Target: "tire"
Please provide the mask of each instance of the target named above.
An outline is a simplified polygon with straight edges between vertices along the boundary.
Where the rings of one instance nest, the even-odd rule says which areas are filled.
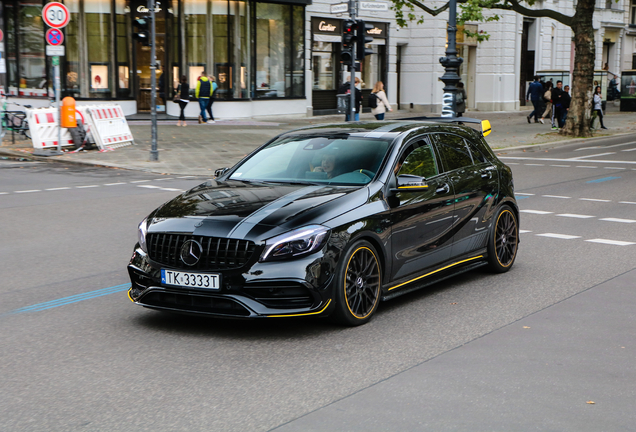
[[[381,267],[376,250],[369,242],[362,240],[353,243],[346,250],[342,257],[335,282],[335,293],[336,309],[332,316],[333,320],[341,324],[349,326],[357,326],[367,323],[372,317],[377,309],[380,300],[381,288]]]
[[[512,266],[515,260],[518,249],[519,237],[518,219],[511,208],[507,206],[502,206],[495,215],[493,228],[488,240],[488,262],[490,270],[497,273],[503,273],[508,271]]]

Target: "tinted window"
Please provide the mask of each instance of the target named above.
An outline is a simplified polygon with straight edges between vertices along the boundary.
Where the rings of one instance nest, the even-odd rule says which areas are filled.
[[[470,153],[465,143],[463,138],[456,135],[448,134],[439,134],[438,137],[439,149],[443,159],[446,171],[450,171],[472,165],[473,161]]]
[[[466,138],[466,143],[467,143],[473,158],[474,162],[474,163],[478,164],[479,163],[484,163],[488,162],[488,161],[481,151],[479,149],[476,144],[471,141],[467,139]]]
[[[433,177],[438,174],[434,154],[431,145],[423,141],[422,141],[413,145],[410,152],[406,152],[405,157],[399,170],[398,175],[403,174],[409,174],[427,178]]]

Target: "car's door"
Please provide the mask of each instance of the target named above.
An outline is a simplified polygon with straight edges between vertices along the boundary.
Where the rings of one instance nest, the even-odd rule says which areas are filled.
[[[453,215],[453,190],[447,175],[441,172],[439,158],[435,153],[428,137],[424,136],[408,144],[399,158],[394,170],[396,176],[404,174],[425,178],[425,186],[414,190],[402,191],[398,190],[390,198],[392,224],[391,247],[393,260],[391,280],[395,281],[410,275],[421,273],[422,271],[448,259],[451,254],[451,247]]]
[[[455,192],[455,219],[452,255],[459,256],[485,247],[487,238],[487,229],[492,211],[492,205],[496,196],[498,187],[498,176],[495,168],[473,143],[461,136],[449,133],[438,133],[436,137],[436,145],[441,156],[444,169],[450,180]]]

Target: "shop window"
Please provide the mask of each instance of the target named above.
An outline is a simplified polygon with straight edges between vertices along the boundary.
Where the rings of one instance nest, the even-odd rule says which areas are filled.
[[[367,44],[366,47],[374,52],[373,54],[366,56],[363,63],[361,72],[362,74],[363,88],[373,88],[376,82],[381,81],[384,73],[386,58],[385,53],[386,53],[384,45]]]
[[[207,28],[206,24],[207,12],[207,0],[189,0],[184,3],[185,33],[186,39],[185,44],[188,69],[188,81],[193,95],[198,79],[206,69],[207,63]]]
[[[19,69],[19,94],[27,96],[40,96],[44,97],[48,96],[48,84],[46,69],[46,63],[43,21],[41,17],[42,9],[42,5],[36,3],[21,1],[19,4],[18,28],[19,42],[18,47],[20,60]]]
[[[16,9],[13,3],[4,3],[4,17],[6,24],[6,52],[7,74],[8,94],[13,95],[18,95],[19,82],[17,62],[15,33],[16,29]]]
[[[116,83],[118,97],[129,97],[131,94],[131,80],[130,59],[131,55],[130,48],[129,30],[132,25],[130,17],[130,10],[127,6],[125,0],[116,0],[115,7],[115,17],[116,21],[115,25],[116,37],[116,65],[117,69],[116,74],[117,78]]]
[[[111,40],[110,22],[111,16],[111,2],[107,0],[84,0],[84,5],[86,24],[88,52],[89,72],[89,91],[90,97],[105,98],[111,97],[111,74],[109,57]]]
[[[66,0],[65,4],[69,10],[71,18],[69,23],[65,29],[65,48],[66,54],[64,58],[65,62],[63,73],[61,77],[63,83],[62,88],[73,96],[77,97],[81,95],[80,81],[80,50],[79,43],[80,39],[79,34],[79,0]]]
[[[313,88],[315,90],[335,90],[337,81],[336,78],[336,65],[334,44],[330,42],[313,41],[312,57],[313,77],[314,77]]]
[[[303,7],[277,4],[256,3],[256,23],[255,48],[256,54],[255,77],[255,98],[293,97],[304,96],[304,18]]]

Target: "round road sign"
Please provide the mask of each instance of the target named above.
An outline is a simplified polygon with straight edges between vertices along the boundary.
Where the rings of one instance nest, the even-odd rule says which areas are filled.
[[[52,2],[45,5],[42,11],[42,16],[45,23],[49,26],[55,28],[63,28],[68,24],[70,19],[70,15],[68,10],[66,6],[60,3],[56,2]]]
[[[60,29],[55,28],[51,28],[46,31],[45,38],[48,44],[52,46],[59,46],[63,44],[64,40],[64,35]]]

